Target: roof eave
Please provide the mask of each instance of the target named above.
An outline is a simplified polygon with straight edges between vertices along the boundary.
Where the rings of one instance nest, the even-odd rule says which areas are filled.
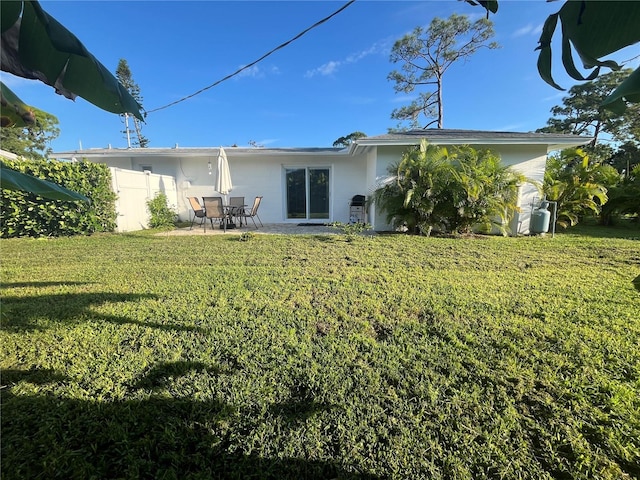
[[[360,139],[351,146],[350,153],[354,154],[359,153],[364,149],[372,147],[389,146],[399,146],[406,147],[418,145],[423,138],[435,145],[546,145],[547,149],[547,153],[551,151],[584,145],[592,141],[594,137],[579,136],[572,136],[564,138],[560,137],[542,138],[525,138],[517,139],[464,137],[436,139],[428,139],[426,136],[422,138],[390,139],[382,139],[372,140]]]
[[[186,158],[190,157],[217,156],[219,152],[219,147],[206,148],[162,148],[118,149],[114,148],[77,150],[58,152],[54,152],[49,155],[52,158],[62,159],[74,158],[126,158],[146,156],[161,157],[175,157]],[[224,147],[228,156],[243,155],[274,155],[289,156],[302,155],[321,156],[332,155],[341,156],[349,154],[346,149],[338,149],[328,148],[324,149],[302,148],[292,148],[262,149],[235,147]]]
[[[592,142],[595,137],[582,137],[585,141],[579,141],[575,140],[573,141],[569,140],[560,142],[551,143],[547,145],[547,153],[552,152],[550,151],[560,150],[568,148],[572,148],[582,146]]]

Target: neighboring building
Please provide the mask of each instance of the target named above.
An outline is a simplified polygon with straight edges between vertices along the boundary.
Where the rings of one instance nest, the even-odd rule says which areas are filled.
[[[249,148],[225,147],[233,184],[232,196],[244,196],[249,205],[255,196],[264,196],[259,211],[261,219],[266,223],[349,222],[350,203],[354,195],[369,195],[389,176],[388,167],[400,160],[403,152],[409,147],[419,145],[422,139],[436,145],[469,145],[475,148],[488,148],[499,154],[503,162],[534,181],[542,183],[547,155],[550,151],[583,145],[591,141],[590,137],[556,134],[499,132],[441,129],[426,129],[358,139],[346,149],[328,148]],[[61,159],[80,158],[125,170],[144,171],[174,178],[177,192],[177,209],[182,220],[190,219],[191,210],[187,197],[220,196],[214,190],[218,148],[177,148],[112,149],[93,149],[53,153],[51,157]],[[529,230],[531,206],[539,194],[534,185],[526,184],[521,187],[519,204],[521,209],[510,226],[513,233],[527,234]],[[368,211],[368,221],[377,231],[390,229],[384,215],[377,212],[373,204]],[[122,212],[129,206],[120,204],[118,208]]]

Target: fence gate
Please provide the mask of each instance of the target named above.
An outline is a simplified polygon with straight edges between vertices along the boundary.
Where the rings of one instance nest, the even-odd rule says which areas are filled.
[[[124,232],[140,230],[148,228],[149,214],[147,207],[147,201],[153,198],[159,192],[163,192],[167,196],[169,206],[175,209],[177,205],[177,188],[175,178],[171,176],[122,169],[110,166],[113,189],[117,196],[116,202],[117,222],[117,232]]]

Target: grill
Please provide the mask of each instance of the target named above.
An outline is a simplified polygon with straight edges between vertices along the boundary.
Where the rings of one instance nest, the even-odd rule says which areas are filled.
[[[363,195],[354,195],[350,201],[349,222],[352,223],[366,223],[366,213],[365,209],[366,197]]]
[[[355,206],[362,207],[365,205],[365,198],[367,198],[363,195],[354,195],[350,203],[350,206],[353,207]]]

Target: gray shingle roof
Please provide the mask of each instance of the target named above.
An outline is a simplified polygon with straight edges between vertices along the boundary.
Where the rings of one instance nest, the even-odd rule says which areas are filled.
[[[264,148],[224,147],[228,155],[330,155],[345,155],[359,152],[368,147],[388,145],[418,145],[423,138],[434,144],[460,145],[467,144],[473,145],[510,144],[518,145],[531,144],[546,145],[548,151],[571,146],[583,145],[591,141],[592,137],[573,135],[526,132],[511,132],[455,129],[419,129],[409,131],[362,138],[357,141],[347,149],[325,147],[315,148]],[[190,156],[216,156],[220,147],[177,147],[177,148],[92,149],[77,151],[57,152],[51,155],[54,158],[70,158],[74,156],[100,157],[163,156],[177,157]]]
[[[74,156],[84,156],[89,158],[104,157],[180,157],[217,156],[219,152],[219,147],[179,147],[177,148],[94,148],[83,150],[55,152],[50,155],[53,158],[70,158]],[[296,148],[297,147],[266,148],[224,147],[228,156],[243,155],[277,155],[316,154],[332,155],[345,154],[345,150],[341,148],[334,148],[330,147],[324,148],[306,147]]]
[[[420,129],[403,132],[393,133],[359,139],[351,146],[350,152],[355,153],[372,147],[383,146],[405,146],[418,145],[423,138],[432,144],[450,145],[545,145],[547,152],[561,149],[583,145],[591,141],[592,137],[573,135],[527,132],[512,132],[454,129]]]
[[[423,138],[433,142],[445,140],[457,142],[461,142],[465,140],[482,141],[494,141],[498,140],[507,141],[511,140],[520,142],[532,142],[536,143],[549,141],[555,144],[558,140],[590,142],[591,137],[575,135],[557,134],[529,132],[513,132],[474,130],[452,129],[418,129],[404,132],[393,133],[370,137],[363,138],[364,143],[371,144],[379,141],[383,143],[396,140],[399,141],[413,141],[418,142]]]

